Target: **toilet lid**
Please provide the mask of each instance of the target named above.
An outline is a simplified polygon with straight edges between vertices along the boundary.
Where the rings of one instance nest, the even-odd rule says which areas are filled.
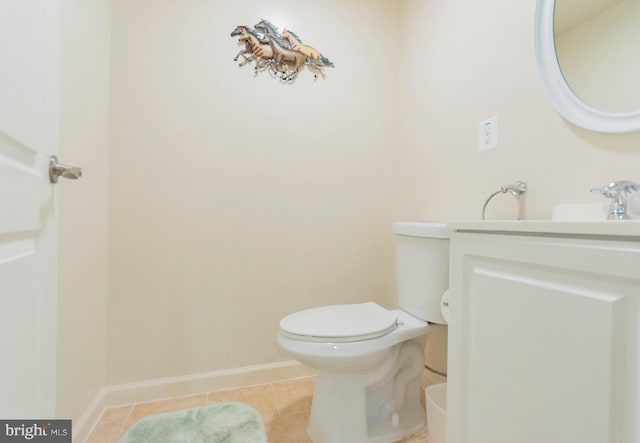
[[[283,332],[290,335],[301,336],[308,340],[340,342],[370,339],[384,335],[395,329],[396,325],[396,314],[372,302],[366,303],[325,306],[301,311],[287,316],[280,321],[280,327]]]

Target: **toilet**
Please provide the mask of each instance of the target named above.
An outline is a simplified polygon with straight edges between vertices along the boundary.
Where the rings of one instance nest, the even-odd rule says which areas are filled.
[[[307,433],[314,443],[389,443],[422,430],[425,425],[425,412],[420,404],[420,380],[424,367],[424,350],[427,334],[436,329],[431,323],[446,324],[441,302],[448,287],[449,232],[445,224],[412,222],[393,224],[396,241],[396,262],[398,310],[388,310],[373,302],[318,307],[290,314],[281,320],[277,343],[298,361],[317,370],[317,378]]]

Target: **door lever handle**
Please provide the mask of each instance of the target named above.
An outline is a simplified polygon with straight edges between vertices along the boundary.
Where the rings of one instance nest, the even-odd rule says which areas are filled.
[[[79,179],[82,175],[82,169],[79,167],[71,166],[59,163],[56,156],[51,156],[49,163],[49,174],[50,182],[54,184],[58,182],[59,176],[67,179]]]

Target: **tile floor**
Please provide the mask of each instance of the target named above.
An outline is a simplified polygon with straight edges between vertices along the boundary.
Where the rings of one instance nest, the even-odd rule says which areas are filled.
[[[217,402],[240,402],[250,405],[259,412],[263,419],[270,443],[312,443],[305,433],[315,382],[315,376],[295,379],[223,391],[213,392],[161,401],[137,404],[106,409],[92,434],[84,443],[117,443],[119,439],[132,424],[144,417],[154,414],[201,406]],[[402,443],[428,443],[426,431],[403,440]]]

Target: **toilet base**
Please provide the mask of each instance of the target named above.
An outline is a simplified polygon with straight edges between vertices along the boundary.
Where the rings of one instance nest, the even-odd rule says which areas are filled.
[[[395,345],[390,349],[387,358],[379,365],[366,373],[350,374],[319,370],[307,433],[314,443],[389,443],[395,441],[424,429],[426,414],[420,403],[420,379],[424,366],[424,337]]]
[[[399,421],[402,425],[401,432],[390,420],[377,417],[369,417],[368,424],[371,435],[379,437],[372,437],[365,441],[368,443],[386,443],[393,442],[410,435],[424,430],[426,422],[425,417],[425,410],[420,406],[404,410],[399,413]]]

